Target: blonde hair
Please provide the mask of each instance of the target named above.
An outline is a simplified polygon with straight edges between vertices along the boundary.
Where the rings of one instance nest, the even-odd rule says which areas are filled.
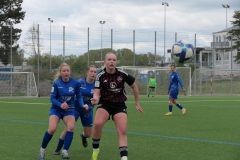
[[[54,77],[54,80],[61,78],[61,74],[60,73],[62,69],[64,66],[68,66],[70,69],[70,66],[66,63],[62,63],[58,68],[57,72]]]
[[[105,58],[106,60],[106,58],[109,54],[113,54],[116,55],[116,54],[112,52],[108,52],[107,54],[106,52]],[[117,59],[117,56],[116,57]]]

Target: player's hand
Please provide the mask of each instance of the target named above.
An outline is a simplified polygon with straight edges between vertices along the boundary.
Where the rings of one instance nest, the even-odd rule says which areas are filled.
[[[90,109],[88,108],[90,107],[86,104],[82,106],[84,107],[83,108],[86,110]]]
[[[90,99],[92,104],[94,105],[98,104],[99,100],[98,98],[94,98],[94,97]]]
[[[168,95],[170,91],[168,89],[167,93]]]
[[[135,106],[136,110],[139,112],[143,113],[144,115],[144,111],[139,104]]]
[[[68,104],[65,102],[63,103],[62,103],[60,107],[65,110],[69,108]]]
[[[184,91],[182,92],[186,92],[186,89],[185,88],[181,89]]]

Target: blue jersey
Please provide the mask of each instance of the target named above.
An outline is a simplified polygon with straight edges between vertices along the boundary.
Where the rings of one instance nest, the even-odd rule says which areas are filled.
[[[75,98],[76,98],[78,103],[82,106],[83,104],[83,100],[81,96],[80,87],[80,83],[76,80],[72,78],[70,78],[68,82],[64,82],[61,77],[60,79],[55,80],[52,87],[51,93],[51,97],[50,97],[52,104],[51,108],[57,109],[59,111],[67,111],[60,107],[62,103],[66,102],[68,104],[69,108],[68,110],[74,110]]]
[[[168,89],[169,91],[172,90],[170,91],[175,90],[179,90],[178,84],[181,84],[179,85],[183,88],[181,89],[184,89],[184,87],[180,78],[177,72],[172,72],[170,76],[170,83]]]
[[[78,80],[80,83],[80,87],[81,95],[83,99],[84,104],[87,104],[89,108],[89,110],[92,110],[94,106],[92,104],[90,100],[93,96],[94,92],[94,87],[95,81],[91,84],[86,81],[86,78],[82,78]],[[83,110],[83,107],[82,107],[77,104],[75,106],[77,110]]]

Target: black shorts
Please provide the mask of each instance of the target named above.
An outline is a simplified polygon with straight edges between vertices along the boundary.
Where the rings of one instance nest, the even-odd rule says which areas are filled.
[[[110,115],[109,118],[109,120],[111,115],[112,117],[113,121],[114,120],[113,118],[115,114],[120,113],[126,113],[127,115],[127,105],[126,107],[125,103],[113,103],[105,101],[100,101],[98,104],[97,109],[100,108],[101,108],[107,111],[109,114]]]
[[[151,86],[148,87],[151,88],[155,89],[155,87]]]

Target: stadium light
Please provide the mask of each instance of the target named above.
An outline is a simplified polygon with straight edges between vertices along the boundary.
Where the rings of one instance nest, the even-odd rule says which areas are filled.
[[[223,8],[226,8],[226,29],[227,27],[227,8],[230,8],[230,5],[226,4],[227,5],[222,4]]]
[[[51,18],[48,18],[48,20],[50,23],[50,72],[52,70],[51,65],[51,23],[53,23],[53,19],[52,21]]]
[[[104,25],[106,21],[99,21],[99,22],[101,25],[101,68],[102,66],[102,35],[103,27],[103,23]]]
[[[164,65],[165,63],[165,57],[166,59],[165,54],[165,45],[166,41],[165,43],[166,39],[166,6],[169,6],[169,4],[165,2],[162,2],[162,5],[164,5]]]

